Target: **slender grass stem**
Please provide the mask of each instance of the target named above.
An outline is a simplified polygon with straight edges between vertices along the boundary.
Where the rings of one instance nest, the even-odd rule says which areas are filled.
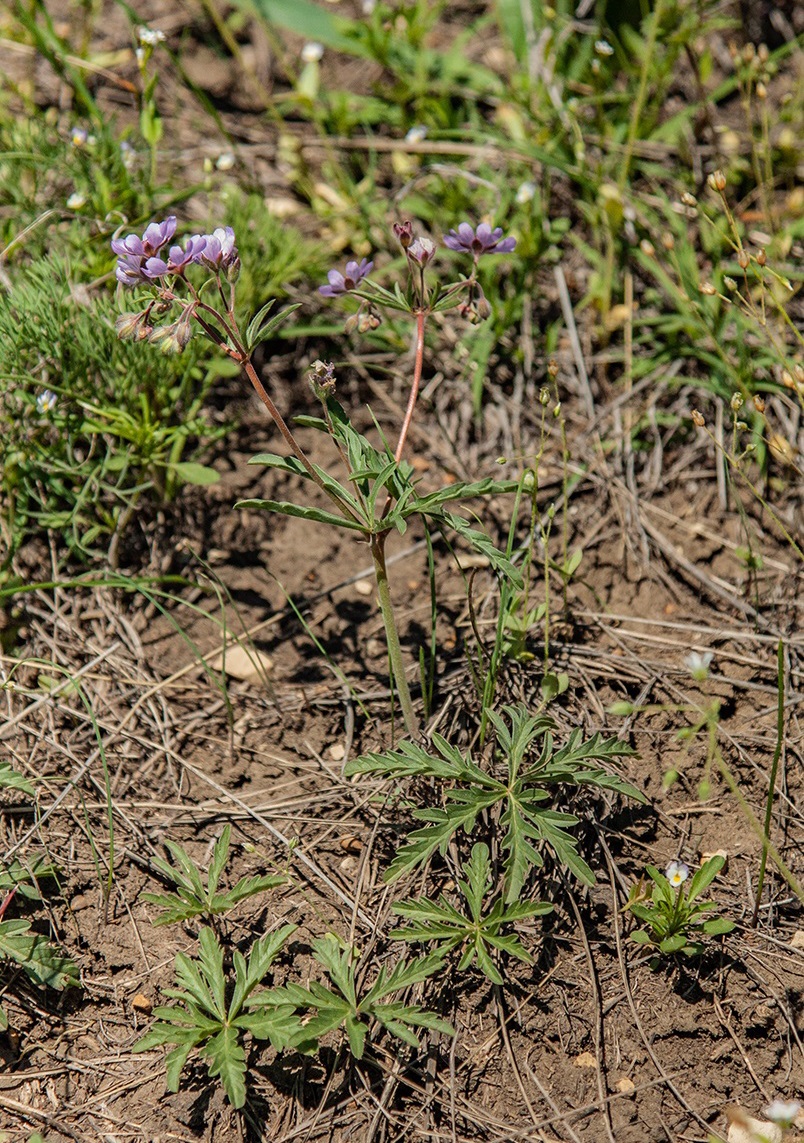
[[[397,465],[401,461],[408,433],[413,416],[420,388],[423,364],[424,336],[426,315],[424,311],[419,311],[416,315],[416,335],[414,369],[413,381],[406,411],[395,453],[395,458]]]
[[[784,693],[784,642],[780,638],[777,651],[777,692],[778,696],[777,715],[777,738],[768,783],[768,790],[764,823],[764,833],[754,909],[751,920],[751,926],[756,928],[764,884],[768,856],[773,804],[776,782],[784,735],[784,714],[785,710]]]

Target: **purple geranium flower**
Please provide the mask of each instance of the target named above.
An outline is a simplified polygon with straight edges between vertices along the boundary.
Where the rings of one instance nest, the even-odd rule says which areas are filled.
[[[238,259],[238,252],[236,247],[234,230],[230,227],[219,227],[214,230],[211,235],[201,236],[206,242],[203,251],[199,251],[199,260],[214,270],[227,269]]]
[[[168,254],[167,273],[182,275],[188,265],[199,262],[207,247],[207,236],[194,235],[187,239],[183,249],[177,245],[171,247]]]
[[[172,239],[175,233],[177,221],[176,216],[170,216],[162,222],[154,222],[148,225],[142,237],[143,252],[147,258],[157,255],[162,248]]]
[[[133,288],[142,283],[146,283],[150,280],[144,268],[146,260],[141,256],[132,256],[119,256],[115,272],[117,281],[126,288]]]
[[[465,222],[460,224],[456,230],[450,230],[449,234],[443,240],[446,247],[455,251],[471,253],[476,261],[482,254],[493,253],[508,253],[514,250],[516,243],[516,238],[512,237],[502,238],[503,232],[502,227],[498,227],[493,230],[487,223],[480,223],[475,231],[469,223]]]
[[[371,271],[373,267],[373,261],[367,261],[364,257],[359,264],[355,260],[347,263],[343,274],[336,270],[330,270],[327,275],[329,284],[319,287],[319,293],[327,297],[336,297],[355,289],[359,284]]]

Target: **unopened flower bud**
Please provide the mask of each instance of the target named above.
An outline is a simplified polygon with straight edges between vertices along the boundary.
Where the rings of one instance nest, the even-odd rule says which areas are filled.
[[[550,395],[548,389],[543,387],[540,391],[539,396],[539,401],[542,406],[546,406],[550,399]]]
[[[675,245],[675,240],[673,235],[669,232],[664,232],[661,237],[661,241],[662,245],[668,252],[673,250]]]
[[[691,413],[691,417],[694,424],[698,427],[705,427],[705,419],[698,409],[693,409]]]
[[[743,249],[739,249],[737,256],[737,260],[740,268],[744,270],[748,268],[750,261],[749,254]]]
[[[792,375],[786,370],[781,371],[781,381],[784,386],[789,389],[794,389],[796,386]]]
[[[758,99],[763,100],[767,99],[767,88],[765,84],[761,81],[756,83],[756,94]]]
[[[477,286],[477,296],[475,302],[476,313],[479,320],[487,320],[491,314],[491,307],[481,288]]]
[[[744,403],[744,398],[739,392],[734,392],[730,400],[730,406],[733,412],[738,412]]]
[[[551,358],[548,363],[547,370],[548,374],[552,380],[555,380],[559,372],[558,362],[554,359]]]
[[[764,64],[769,60],[769,50],[767,44],[761,43],[757,49],[757,56],[760,62]]]
[[[755,395],[753,399],[753,403],[756,410],[759,414],[764,414],[765,410],[765,402],[763,398],[759,395]]]
[[[403,250],[407,250],[413,243],[412,227],[411,221],[407,220],[400,223],[394,223],[393,228],[395,234],[401,245]]]
[[[313,364],[307,376],[314,393],[317,398],[324,401],[334,392],[336,385],[336,379],[334,373],[334,364],[316,360]]]
[[[714,286],[710,283],[703,283],[700,288],[702,294],[709,296],[714,296],[718,293]]]
[[[435,244],[428,237],[418,237],[408,246],[406,251],[409,259],[413,261],[418,265],[423,268],[431,261],[435,253]]]
[[[561,402],[557,402],[553,408],[552,412],[554,419],[558,419],[561,414]]]
[[[749,64],[752,63],[755,57],[755,49],[753,44],[747,42],[742,49],[742,59],[745,64]]]
[[[128,339],[141,340],[143,336],[148,336],[142,333],[144,325],[144,313],[139,312],[135,313],[125,313],[121,315],[116,319],[115,326],[117,334],[120,339]]]
[[[350,334],[356,330],[358,323],[358,319],[359,315],[356,313],[349,316],[344,323],[344,333]]]
[[[799,383],[804,384],[804,368],[801,364],[797,363],[794,366],[794,373],[796,378]]]
[[[712,190],[721,193],[726,189],[727,182],[726,177],[723,171],[719,169],[709,175],[707,179],[707,183]]]
[[[640,250],[648,257],[653,257],[655,254],[655,248],[649,240],[643,239],[640,243]]]
[[[375,330],[381,323],[381,319],[378,314],[370,310],[366,310],[358,315],[357,326],[358,332],[362,334]]]
[[[761,267],[765,267],[767,259],[766,256],[766,252],[764,248],[760,248],[757,252],[756,257],[757,264]]]
[[[697,201],[694,195],[686,191],[681,194],[681,202],[685,205],[691,207],[697,206]]]
[[[737,283],[732,277],[728,276],[724,276],[724,285],[730,290],[735,290],[737,287]]]
[[[226,269],[226,275],[227,281],[231,284],[236,283],[240,275],[241,267],[241,261],[238,255],[236,253],[232,260]]]

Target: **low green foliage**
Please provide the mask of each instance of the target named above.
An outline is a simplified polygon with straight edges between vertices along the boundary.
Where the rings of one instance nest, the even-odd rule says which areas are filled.
[[[523,706],[503,708],[505,719],[495,712],[488,714],[497,737],[497,757],[483,765],[453,747],[437,733],[431,736],[435,754],[411,742],[402,742],[396,749],[380,753],[368,753],[347,763],[345,774],[377,773],[395,781],[404,777],[433,778],[444,784],[443,808],[416,808],[412,817],[429,824],[413,831],[397,853],[385,876],[391,882],[425,863],[437,850],[443,855],[459,830],[471,836],[480,817],[490,817],[499,831],[504,854],[505,904],[518,900],[532,868],[543,866],[544,858],[534,843],[548,846],[562,863],[584,884],[594,884],[594,873],[579,852],[570,828],[579,822],[577,816],[550,808],[553,790],[584,785],[616,791],[643,803],[646,798],[631,784],[595,763],[613,763],[636,752],[618,738],[603,738],[599,733],[584,741],[579,730],[573,731],[564,746],[554,746],[554,722],[547,716],[532,717]]]
[[[168,839],[165,843],[175,863],[175,865],[157,857],[151,860],[158,870],[176,886],[176,892],[162,894],[144,893],[142,898],[164,910],[152,923],[160,925],[186,921],[197,916],[211,917],[228,912],[240,902],[286,882],[285,876],[266,874],[243,877],[229,890],[219,889],[219,882],[228,860],[231,832],[231,826],[227,824],[215,844],[205,884],[201,872],[183,847]]]
[[[246,1102],[246,1053],[242,1042],[246,1033],[257,1039],[267,1040],[279,1051],[300,1039],[301,1027],[291,1003],[273,1005],[257,1011],[247,1009],[247,1003],[264,980],[275,958],[297,926],[286,925],[254,942],[247,959],[236,949],[232,955],[233,972],[230,979],[224,971],[224,950],[211,928],[202,928],[199,937],[199,955],[197,959],[178,953],[175,964],[178,988],[165,989],[166,995],[180,1003],[155,1009],[156,1023],[133,1047],[137,1053],[168,1045],[175,1045],[166,1057],[168,1090],[176,1092],[179,1087],[181,1073],[194,1047],[207,1062],[210,1077],[218,1076],[231,1103],[238,1109]]]
[[[466,970],[477,960],[479,968],[494,984],[504,985],[504,977],[494,963],[493,952],[504,953],[530,965],[533,959],[517,935],[503,930],[519,921],[550,913],[553,907],[549,902],[517,901],[506,904],[502,896],[497,896],[490,908],[484,911],[484,901],[492,886],[492,879],[488,845],[477,843],[463,869],[466,879],[458,881],[458,887],[468,907],[468,914],[455,907],[442,895],[438,901],[427,898],[411,899],[393,905],[394,912],[409,922],[404,928],[396,929],[389,934],[392,939],[434,943],[443,951],[460,949],[462,953],[458,966],[459,970]]]
[[[106,544],[144,496],[169,501],[183,482],[208,483],[216,472],[188,462],[226,430],[209,422],[202,409],[214,382],[229,367],[214,356],[205,359],[193,348],[180,357],[164,357],[141,343],[119,340],[115,330],[115,311],[109,298],[84,296],[74,282],[71,263],[55,255],[34,263],[16,277],[11,294],[0,294],[0,486],[0,534],[8,561],[27,538],[46,529],[59,538],[59,546],[84,559]]]
[[[717,854],[711,858],[696,872],[691,881],[686,883],[686,866],[673,862],[664,874],[651,865],[645,870],[655,885],[647,902],[642,883],[632,888],[626,908],[639,920],[647,924],[648,928],[636,930],[629,935],[637,944],[649,946],[665,956],[680,953],[688,957],[700,955],[704,951],[705,943],[701,938],[723,935],[733,930],[735,923],[721,917],[707,918],[707,914],[718,907],[716,902],[701,902],[697,899],[711,883],[723,867],[725,859]]]
[[[381,968],[373,985],[361,995],[357,981],[355,951],[332,934],[313,942],[313,957],[324,968],[333,987],[314,981],[307,987],[293,983],[254,996],[249,1005],[258,1012],[269,1014],[289,1007],[308,1014],[304,1022],[302,1035],[295,1043],[301,1050],[314,1051],[323,1035],[341,1028],[346,1032],[352,1054],[357,1059],[363,1059],[368,1032],[375,1021],[397,1038],[415,1048],[420,1046],[413,1028],[421,1028],[452,1035],[454,1031],[450,1024],[420,1006],[392,998],[440,971],[443,966],[443,955],[439,953],[397,964],[391,969]]]
[[[15,897],[21,897],[33,902],[40,900],[38,880],[56,876],[56,868],[40,853],[28,866],[17,860],[0,867],[0,891],[3,895],[0,905],[0,964],[10,963],[21,969],[32,983],[60,990],[79,984],[78,967],[44,935],[33,930],[31,921],[21,918],[6,918],[5,914]],[[32,796],[34,791],[30,782],[7,763],[0,762],[0,789],[11,789]],[[7,1015],[0,1004],[0,1030],[8,1026]]]

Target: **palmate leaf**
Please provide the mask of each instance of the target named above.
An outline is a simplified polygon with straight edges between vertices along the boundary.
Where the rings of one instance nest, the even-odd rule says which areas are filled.
[[[155,1008],[156,1023],[132,1048],[136,1053],[171,1044],[177,1045],[166,1057],[168,1090],[178,1090],[181,1072],[193,1047],[207,1060],[210,1077],[219,1077],[229,1100],[237,1108],[242,1107],[246,1097],[245,1077],[246,1068],[242,1037],[247,1030],[259,1038],[268,1038],[277,1050],[289,1046],[299,1036],[300,1026],[292,1005],[274,1006],[272,1011],[244,1011],[244,1006],[257,1000],[252,994],[263,981],[275,957],[296,926],[286,925],[255,942],[247,960],[238,950],[233,952],[234,986],[227,1006],[227,981],[223,966],[223,950],[211,928],[203,928],[199,935],[199,955],[197,960],[182,953],[177,954],[175,968],[177,980],[184,988],[168,988],[163,991],[180,1004]],[[216,864],[222,868],[219,852]]]
[[[437,849],[444,855],[453,835],[462,828],[468,835],[472,831],[478,814],[498,801],[501,795],[495,791],[451,791],[452,796],[462,795],[462,801],[449,801],[445,809],[421,810],[415,812],[414,817],[434,823],[415,830],[408,835],[407,842],[398,850],[383,879],[390,883],[427,861]]]

